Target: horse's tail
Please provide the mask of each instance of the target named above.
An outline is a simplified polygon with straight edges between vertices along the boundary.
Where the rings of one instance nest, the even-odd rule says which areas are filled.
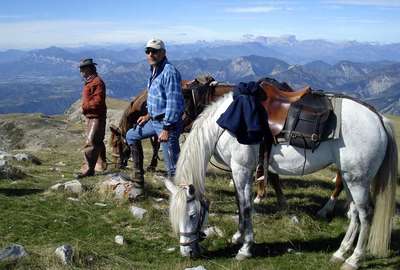
[[[392,224],[392,220],[395,210],[395,198],[398,163],[398,157],[396,140],[393,126],[389,119],[382,116],[384,127],[386,131],[388,142],[385,156],[373,183],[372,192],[375,202],[375,206],[372,224],[369,236],[368,249],[372,255],[380,257],[388,256],[391,236]]]

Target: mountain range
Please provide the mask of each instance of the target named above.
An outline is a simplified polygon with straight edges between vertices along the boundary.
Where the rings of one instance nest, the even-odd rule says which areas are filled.
[[[279,38],[259,37],[249,37],[247,41],[241,42],[220,41],[216,42],[199,42],[191,44],[172,44],[167,47],[169,60],[178,68],[184,79],[192,79],[201,74],[209,74],[219,81],[234,83],[259,79],[263,77],[270,77],[289,83],[294,89],[309,85],[314,89],[345,93],[369,102],[385,113],[399,114],[400,82],[400,44],[381,44],[350,42],[333,42],[322,40],[313,40],[299,41],[293,36]],[[130,47],[121,45],[116,49],[112,47],[50,48],[27,51],[11,50],[0,52],[0,113],[17,112],[40,112],[48,114],[61,113],[73,103],[80,95],[82,84],[77,67],[80,59],[88,57],[93,57],[98,64],[99,74],[104,78],[109,96],[125,99],[129,99],[145,87],[149,69],[148,65],[145,61],[143,47],[136,45]]]

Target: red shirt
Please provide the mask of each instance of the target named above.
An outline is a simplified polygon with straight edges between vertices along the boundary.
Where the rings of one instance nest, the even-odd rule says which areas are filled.
[[[85,117],[90,118],[106,118],[107,109],[105,100],[106,98],[106,87],[102,79],[96,74],[89,77],[86,82],[83,88],[82,93],[82,110]]]

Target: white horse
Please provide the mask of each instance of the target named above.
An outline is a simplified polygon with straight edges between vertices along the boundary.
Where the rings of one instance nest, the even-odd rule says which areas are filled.
[[[351,202],[349,210],[350,224],[339,248],[332,256],[331,262],[343,263],[342,269],[357,269],[368,248],[373,255],[384,256],[388,254],[390,241],[392,217],[394,215],[397,168],[397,151],[393,128],[388,119],[372,111],[364,105],[350,99],[344,99],[342,105],[341,135],[339,139],[322,142],[318,148],[313,152],[288,145],[273,145],[270,156],[270,170],[280,175],[301,175],[315,172],[333,163],[341,170],[348,197]],[[215,123],[219,117],[233,101],[232,92],[208,107],[195,122],[193,127],[184,144],[178,162],[174,183],[168,180],[164,182],[171,193],[170,216],[173,230],[180,236],[180,251],[183,256],[197,256],[200,252],[198,243],[202,237],[202,228],[207,219],[208,205],[205,199],[205,177],[208,163],[212,155],[220,162],[231,168],[236,191],[236,195],[239,212],[239,228],[232,238],[232,243],[243,243],[235,258],[239,260],[251,257],[251,247],[254,241],[251,215],[252,211],[252,182],[258,156],[259,145],[240,145],[234,137]],[[359,230],[359,234],[356,246],[351,256],[346,259],[345,255],[351,248]],[[374,203],[374,212],[371,210]],[[370,187],[372,192],[370,197]]]

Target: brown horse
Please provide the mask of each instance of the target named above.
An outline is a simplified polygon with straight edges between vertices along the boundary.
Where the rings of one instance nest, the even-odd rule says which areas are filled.
[[[181,84],[183,94],[185,102],[185,107],[183,117],[184,132],[189,132],[193,122],[206,106],[233,89],[233,85],[225,84],[216,84],[213,78],[209,76],[202,76],[192,80],[183,80]],[[111,134],[110,141],[110,145],[112,149],[113,164],[116,164],[116,168],[125,168],[130,155],[130,151],[125,139],[127,131],[135,125],[139,117],[147,114],[146,106],[147,96],[147,90],[143,90],[133,99],[125,110],[120,120],[118,127],[114,125],[110,125]],[[150,138],[153,149],[153,152],[150,164],[147,168],[148,171],[154,171],[157,166],[158,160],[158,153],[160,145],[156,137]]]

